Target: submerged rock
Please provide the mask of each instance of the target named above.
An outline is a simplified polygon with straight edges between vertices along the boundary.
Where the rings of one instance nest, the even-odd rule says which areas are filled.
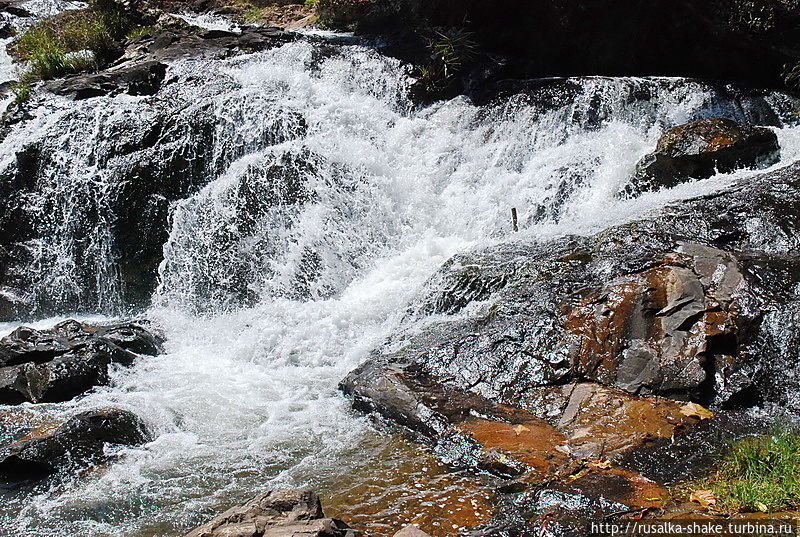
[[[94,326],[71,320],[56,325],[53,329],[40,331],[27,327],[20,327],[0,341],[0,403],[9,404],[65,401],[107,381],[110,364],[131,365],[140,355],[156,355],[162,352],[163,339],[137,323],[122,323],[103,326]]]
[[[723,118],[709,118],[678,126],[668,130],[659,140],[656,151],[646,156],[638,163],[633,182],[626,190],[626,194],[635,195],[645,191],[674,186],[687,180],[708,178],[718,172],[729,172],[737,169],[767,167],[779,162],[780,150],[776,134],[770,129],[763,127],[744,126]]]
[[[341,521],[325,517],[318,495],[308,490],[275,490],[259,494],[241,506],[234,507],[207,523],[188,533],[186,537],[295,537],[299,536],[318,537],[356,537],[356,533]]]
[[[110,408],[79,413],[58,427],[45,427],[33,430],[24,437],[0,449],[0,478],[7,481],[18,481],[42,478],[56,471],[57,467],[70,463],[91,461],[102,457],[105,444],[137,445],[148,441],[151,437],[144,423],[133,413],[121,409]]]

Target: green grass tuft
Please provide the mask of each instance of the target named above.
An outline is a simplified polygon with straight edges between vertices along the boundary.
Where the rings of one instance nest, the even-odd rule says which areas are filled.
[[[95,58],[101,59],[110,56],[117,47],[117,42],[136,30],[137,26],[121,13],[113,10],[86,9],[70,11],[39,21],[30,27],[9,47],[11,53],[27,65],[27,75],[31,80],[43,80],[95,67],[95,61],[87,55],[73,54],[79,51],[90,51]]]
[[[772,511],[780,509],[795,508],[800,506],[800,432],[796,429],[784,427],[776,427],[770,434],[746,438],[732,444],[728,452],[723,455],[715,471],[705,479],[693,484],[694,489],[706,489],[713,490],[720,509],[754,511]]]

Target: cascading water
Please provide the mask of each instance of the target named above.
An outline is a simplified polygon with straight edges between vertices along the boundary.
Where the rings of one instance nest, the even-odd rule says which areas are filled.
[[[733,94],[727,89],[674,79],[582,79],[552,82],[484,108],[460,98],[417,111],[407,100],[408,74],[398,62],[356,45],[338,48],[301,41],[271,51],[224,60],[185,61],[171,65],[167,85],[154,97],[100,97],[76,103],[52,97],[42,98],[32,120],[12,126],[0,152],[0,173],[18,173],[21,155],[37,149],[37,171],[22,203],[34,226],[24,245],[30,263],[14,270],[36,274],[24,282],[34,312],[81,310],[114,314],[126,309],[123,223],[162,214],[163,191],[130,185],[170,177],[173,196],[156,293],[147,315],[166,331],[169,353],[114,373],[112,384],[68,404],[31,406],[30,411],[57,416],[106,405],[128,408],[146,418],[158,438],[144,447],[119,449],[120,457],[108,468],[28,489],[6,491],[1,526],[26,535],[175,535],[215,511],[276,483],[321,485],[356,468],[372,435],[365,421],[348,412],[348,403],[336,392],[336,383],[392,331],[428,277],[452,254],[476,244],[511,239],[509,208],[518,208],[523,237],[589,232],[636,217],[673,200],[713,191],[732,179],[724,175],[629,200],[617,197],[639,158],[651,149],[664,127],[703,117],[722,115],[748,123],[774,125],[783,147],[782,166],[800,158],[800,132],[789,125],[796,103],[781,94]],[[142,195],[142,215],[119,214],[129,195]],[[154,131],[159,151],[139,143]]]

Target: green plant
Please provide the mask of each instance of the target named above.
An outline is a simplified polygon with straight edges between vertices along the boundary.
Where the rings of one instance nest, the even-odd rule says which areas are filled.
[[[441,65],[445,77],[449,77],[462,68],[465,63],[472,60],[476,56],[477,45],[473,33],[461,28],[452,28],[436,30],[433,37],[428,40],[428,47],[435,61]]]
[[[32,84],[30,80],[23,76],[20,81],[16,82],[14,86],[15,103],[20,103],[26,101],[30,97],[32,90]]]
[[[154,32],[158,28],[155,26],[137,26],[132,29],[125,34],[125,38],[129,39]]]
[[[38,22],[27,29],[10,47],[10,52],[28,65],[27,74],[34,79],[46,79],[90,68],[96,64],[94,58],[103,58],[110,55],[117,46],[117,41],[137,30],[138,26],[122,13],[114,10],[86,9],[65,12]],[[90,51],[92,54],[82,54],[78,51]]]
[[[447,89],[452,83],[455,76],[462,71],[465,66],[477,57],[478,46],[473,33],[461,27],[457,28],[439,29],[434,31],[427,41],[427,47],[430,52],[430,62],[417,66],[418,87],[424,92],[432,95],[436,95]]]
[[[784,508],[794,508],[800,506],[800,432],[795,429],[782,426],[773,429],[769,434],[745,438],[732,444],[728,450],[721,458],[714,472],[705,478],[691,485],[696,489],[705,489],[713,492],[718,508],[733,510],[768,511]]]

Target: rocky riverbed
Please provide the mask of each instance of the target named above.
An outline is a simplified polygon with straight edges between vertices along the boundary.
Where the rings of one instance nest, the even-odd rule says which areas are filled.
[[[787,24],[798,15],[792,2],[765,3],[761,23],[735,21],[727,6],[656,5],[653,17],[689,23],[653,36],[630,57],[611,54],[630,42],[603,29],[637,3],[541,9],[516,5],[518,20],[500,32],[498,14],[469,2],[445,13],[448,2],[345,3],[321,0],[318,6],[111,3],[137,26],[86,67],[33,82],[3,117],[0,163],[0,394],[0,534],[229,537],[242,535],[393,536],[585,535],[589,521],[728,515],[705,500],[679,498],[675,486],[708,475],[732,441],[769,432],[776,421],[792,425],[798,417],[800,101],[792,92],[792,62],[798,59]],[[547,55],[513,50],[533,18],[548,22],[539,39],[576,36]],[[11,40],[43,17],[36,5],[1,4]],[[715,30],[701,55],[690,40],[654,61],[667,44],[712,26]],[[651,67],[660,74],[729,79],[571,77],[591,73],[640,75]],[[597,29],[575,33],[584,17],[597,17]],[[604,36],[587,55],[576,55],[597,32]],[[356,35],[307,27],[320,21]],[[724,48],[738,62],[713,61]],[[743,57],[764,60],[745,72]]]

